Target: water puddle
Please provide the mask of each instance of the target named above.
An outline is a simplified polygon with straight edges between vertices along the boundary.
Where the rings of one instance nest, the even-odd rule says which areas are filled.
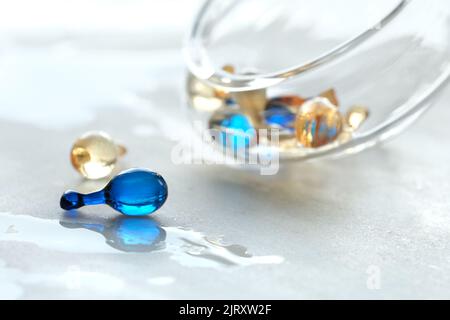
[[[120,252],[135,253],[147,253],[151,252],[168,254],[171,259],[184,266],[191,267],[220,268],[236,266],[247,266],[263,264],[281,264],[284,259],[277,255],[259,256],[250,254],[245,246],[234,244],[226,244],[219,240],[213,240],[200,232],[179,227],[161,226],[158,221],[149,217],[132,217],[120,216],[113,218],[92,218],[77,212],[71,212],[61,217],[60,221],[43,219],[30,216],[0,213],[0,241],[9,241],[30,242],[47,249],[69,252],[86,253],[116,253]]]

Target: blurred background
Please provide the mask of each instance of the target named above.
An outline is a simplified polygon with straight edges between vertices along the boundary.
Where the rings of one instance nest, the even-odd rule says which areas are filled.
[[[450,92],[447,88],[434,107],[400,137],[390,143],[351,157],[308,163],[293,163],[283,166],[278,175],[266,177],[247,171],[218,166],[176,165],[171,162],[172,147],[191,130],[185,113],[184,90],[186,71],[181,49],[200,0],[120,0],[34,1],[19,0],[0,4],[0,271],[0,297],[7,299],[121,298],[132,299],[183,299],[404,298],[449,298],[450,272],[449,162],[450,156],[445,140],[450,133],[446,122],[450,116],[448,105]],[[163,174],[169,186],[169,199],[165,206],[149,219],[135,220],[120,217],[107,206],[89,207],[67,215],[59,207],[59,198],[66,189],[92,191],[106,181],[90,182],[82,180],[69,163],[70,146],[80,134],[93,129],[104,130],[127,147],[128,151],[119,168],[146,167]]]
[[[93,109],[112,104],[117,105],[128,98],[128,92],[135,83],[134,90],[153,90],[168,78],[170,72],[176,69],[181,73],[182,60],[180,50],[184,36],[188,29],[198,1],[112,1],[38,1],[18,1],[13,3],[2,5],[0,28],[2,78],[1,113],[4,117],[41,126],[49,125],[63,127],[75,123],[85,123],[93,118]],[[177,77],[174,81],[181,85],[181,77]],[[23,88],[28,85],[27,94],[22,94]],[[17,107],[23,108],[19,113]],[[39,100],[39,108],[35,105]]]

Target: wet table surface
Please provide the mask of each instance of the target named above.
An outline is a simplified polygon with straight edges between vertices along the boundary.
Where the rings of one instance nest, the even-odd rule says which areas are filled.
[[[182,110],[183,101],[182,88],[185,74],[177,30],[170,45],[161,40],[153,47],[129,51],[83,48],[64,41],[40,44],[24,41],[5,47],[0,56],[0,292],[2,298],[279,298],[449,298],[450,272],[450,197],[450,154],[445,140],[450,134],[450,127],[442,123],[450,118],[448,106],[450,90],[446,90],[434,107],[402,135],[389,143],[350,157],[304,164],[294,163],[283,166],[277,176],[266,176],[222,166],[174,165],[170,155],[178,140],[190,130]],[[127,219],[105,206],[84,208],[75,213],[65,214],[59,207],[59,198],[65,189],[93,190],[106,181],[88,182],[82,180],[70,165],[68,154],[71,144],[78,135],[91,129],[103,129],[127,146],[129,152],[121,163],[121,167],[147,167],[162,174],[168,183],[170,195],[166,205],[151,218],[138,220]]]

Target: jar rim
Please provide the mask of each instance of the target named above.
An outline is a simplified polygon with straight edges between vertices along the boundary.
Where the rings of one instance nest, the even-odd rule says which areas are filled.
[[[412,0],[402,0],[379,21],[370,27],[348,40],[330,50],[307,62],[277,71],[253,75],[232,74],[220,69],[215,68],[207,57],[205,51],[202,47],[200,39],[200,23],[214,0],[205,0],[205,1],[194,18],[194,22],[186,39],[183,51],[184,57],[189,70],[198,78],[208,82],[218,88],[226,89],[236,91],[244,91],[250,88],[255,89],[265,88],[276,85],[286,80],[298,75],[307,73],[335,60],[349,52],[363,43],[386,27]]]

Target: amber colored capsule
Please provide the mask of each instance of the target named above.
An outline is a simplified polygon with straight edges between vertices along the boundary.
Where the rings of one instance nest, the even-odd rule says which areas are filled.
[[[278,103],[286,105],[290,107],[297,108],[304,104],[307,100],[299,96],[293,95],[287,95],[285,96],[281,96],[270,99],[269,104],[273,104]]]
[[[219,89],[215,89],[214,94],[217,98],[225,100],[229,98],[230,98],[230,93],[224,90]],[[235,69],[234,66],[230,65],[226,65],[222,67],[222,70],[230,74],[234,74],[235,73]]]
[[[217,96],[217,91],[212,87],[205,82],[199,79],[194,75],[190,73],[187,80],[187,91],[191,106],[196,110],[202,112],[212,112],[219,109],[225,105],[224,99]]]
[[[98,179],[103,178],[111,174],[117,162],[118,158],[126,153],[126,148],[115,143],[107,133],[100,131],[92,131],[86,133],[77,139],[72,147],[70,155],[71,163],[76,170],[87,179]]]
[[[369,116],[369,112],[367,108],[360,106],[353,106],[346,114],[346,125],[353,131],[357,130],[364,122],[368,117]]]
[[[319,97],[322,97],[328,99],[331,103],[337,107],[339,106],[339,101],[337,98],[336,91],[333,89],[329,89],[319,94]]]
[[[224,65],[222,68],[222,70],[227,72],[231,74],[234,74],[235,72],[235,67],[232,65],[227,64],[229,65]]]
[[[299,143],[305,147],[310,148],[317,148],[335,141],[342,131],[344,121],[342,116],[337,107],[326,98],[318,97],[305,102],[300,108],[297,114],[295,126],[296,128],[296,136]]]
[[[267,101],[266,89],[258,89],[256,90],[247,91],[239,92],[233,92],[231,95],[236,102],[242,112],[250,118],[256,127],[260,127],[263,123],[262,113],[266,107]]]

